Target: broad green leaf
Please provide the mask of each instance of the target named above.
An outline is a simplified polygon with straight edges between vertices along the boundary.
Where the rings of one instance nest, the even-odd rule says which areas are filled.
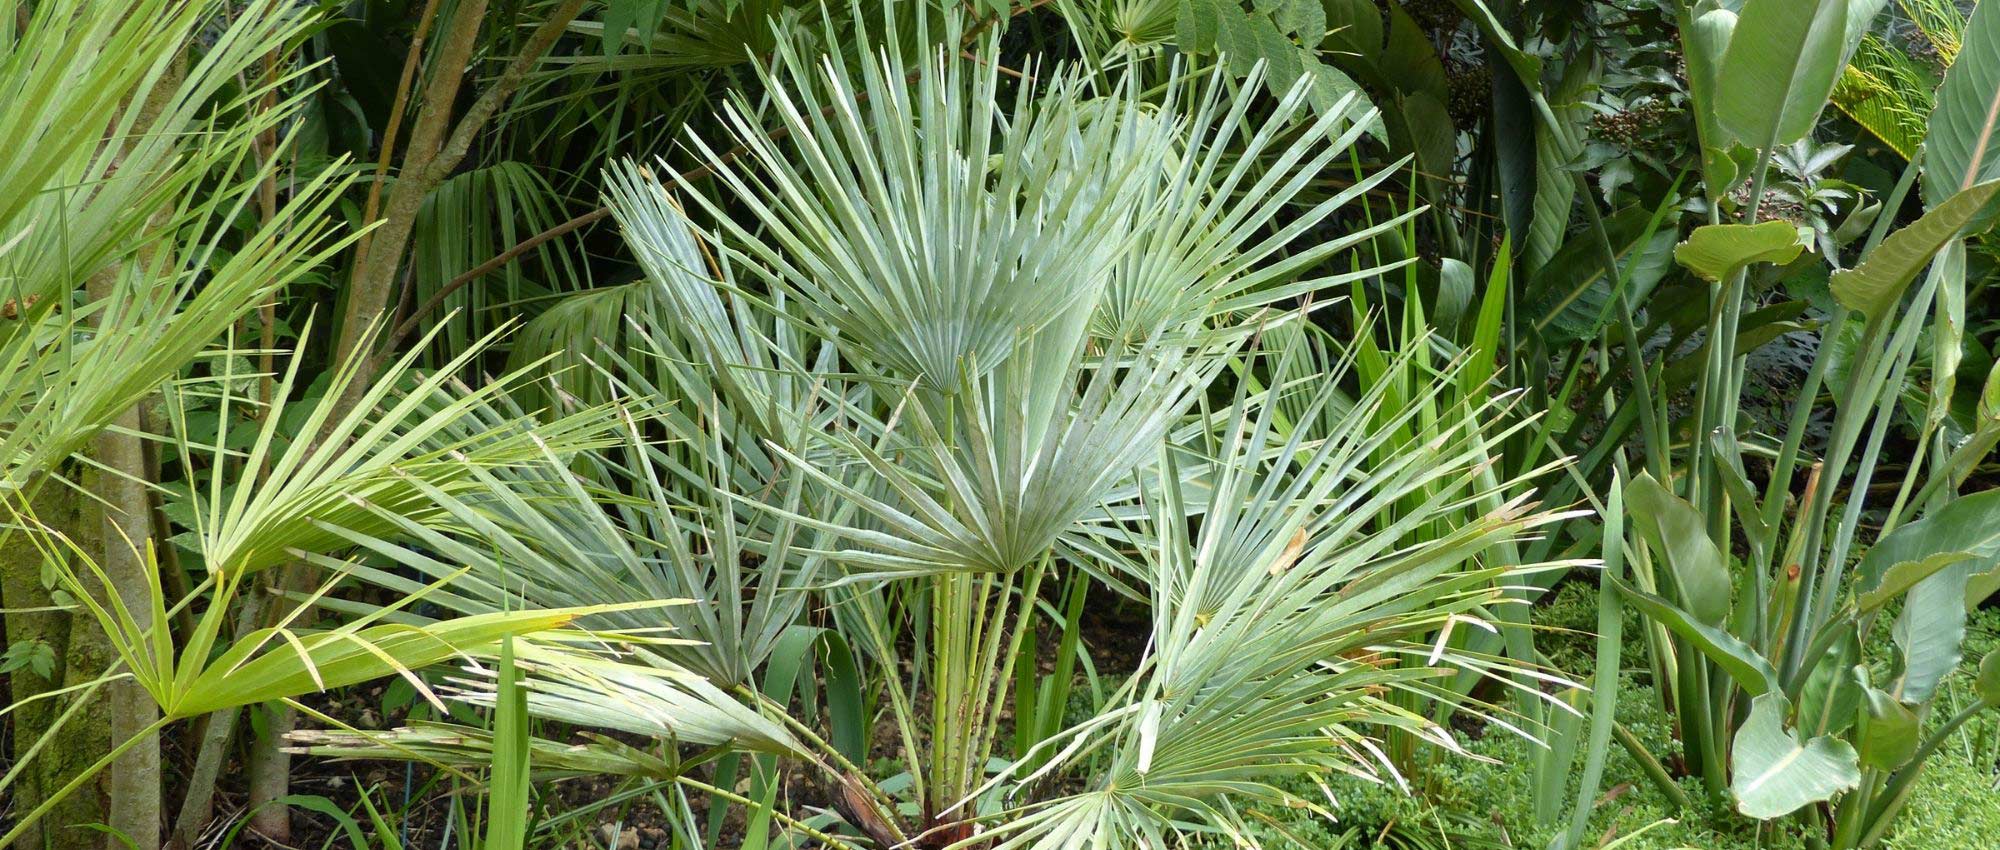
[[[1608,280],[1598,247],[1589,240],[1571,239],[1531,276],[1530,314],[1537,315],[1536,326],[1553,339],[1565,341],[1595,339],[1612,312],[1612,300],[1618,281]],[[1654,220],[1653,212],[1637,206],[1620,211],[1606,219],[1607,231],[1617,249],[1618,271],[1634,304],[1642,303],[1673,264],[1672,251],[1677,235],[1673,227]]]
[[[1179,0],[1178,12],[1175,17],[1175,42],[1182,50],[1192,53],[1208,53],[1214,50],[1219,35],[1221,9],[1214,0]]]
[[[1993,707],[2000,707],[2000,648],[1990,652],[1982,659],[1975,682],[1975,691],[1986,706]]]
[[[1922,167],[1924,197],[1928,206],[1939,208],[1966,190],[2000,176],[2000,5],[1988,3],[1975,5],[1964,32],[1961,48],[1945,75],[1928,122]]]
[[[1959,665],[1967,610],[1991,589],[1990,575],[2000,560],[2000,491],[1986,491],[1953,500],[1940,509],[1896,529],[1873,545],[1857,566],[1857,575],[1866,587],[1884,587],[1892,570],[1898,565],[1948,554],[1969,555],[1918,580],[1908,591],[1903,609],[1891,633],[1901,651],[1902,677],[1892,689],[1901,700],[1918,703],[1928,698],[1940,680]]]
[[[1818,0],[1810,10],[1802,0],[1748,0],[1743,4],[1717,76],[1716,108],[1717,117],[1722,128],[1747,145],[1765,150],[1797,141],[1809,133],[1834,86],[1844,56],[1848,0]]]
[[[1372,61],[1372,57],[1383,48],[1384,23],[1382,11],[1373,0],[1323,0],[1322,5],[1329,32],[1320,47]]]
[[[1474,300],[1475,292],[1474,274],[1470,266],[1463,261],[1452,258],[1444,258],[1439,269],[1439,281],[1434,315],[1436,323],[1442,327],[1453,327],[1464,316]]]
[[[1963,356],[1966,300],[1966,252],[1965,239],[1950,241],[1932,268],[1937,285],[1933,323],[1931,327],[1932,351],[1930,390],[1926,418],[1926,428],[1938,428],[1949,414],[1956,388],[1958,369]]]
[[[1748,718],[1738,730],[1732,744],[1731,794],[1736,798],[1738,811],[1747,816],[1766,820],[1782,816],[1855,787],[1859,784],[1858,755],[1848,743],[1825,735],[1805,741],[1784,726],[1790,706],[1781,693],[1768,693],[1753,698]]]
[[[1832,275],[1830,287],[1835,298],[1843,305],[1871,319],[1884,315],[1899,301],[1908,285],[1952,239],[1956,239],[2000,189],[2000,181],[1987,181],[1960,192],[1932,209],[1914,222],[1892,233],[1854,268],[1841,270]]]
[[[1730,580],[1724,556],[1708,537],[1700,515],[1693,507],[1660,484],[1648,473],[1641,473],[1627,485],[1625,494],[1630,514],[1649,545],[1668,564],[1681,597],[1681,603],[1698,621],[1711,626],[1720,625],[1727,616],[1730,602]]]
[[[1860,763],[1872,769],[1887,771],[1899,767],[1911,758],[1919,744],[1921,724],[1915,713],[1910,708],[1880,689],[1868,688],[1866,692],[1866,721],[1857,731],[1856,742]]]
[[[1964,552],[1941,552],[1913,560],[1900,562],[1888,567],[1869,589],[1861,593],[1856,602],[1857,613],[1866,613],[1880,608],[1910,589],[1923,580],[1948,567],[1973,558],[1972,554]]]
[[[2000,443],[2000,364],[1996,364],[1988,373],[1975,406],[1975,419],[1972,433],[1952,452],[1948,465],[1948,472],[1954,484],[1962,484]]]
[[[1863,555],[1856,572],[1865,587],[1881,587],[1890,568],[1903,562],[1918,561],[1943,553],[1969,553],[1977,571],[1983,571],[2000,560],[2000,490],[1988,490],[1955,499],[1920,519],[1900,526],[1880,540]]]
[[[1323,36],[1327,29],[1327,18],[1325,8],[1320,0],[1257,0],[1255,8],[1269,14],[1273,22],[1287,33],[1304,39],[1315,40]]]
[[[1551,127],[1545,118],[1534,123],[1534,189],[1530,227],[1522,243],[1525,267],[1534,276],[1563,248],[1574,206],[1577,183],[1571,169],[1583,153],[1587,123],[1595,113],[1590,106],[1604,69],[1594,54],[1586,54],[1568,63],[1547,96],[1549,111],[1557,124]]]
[[[1774,667],[1751,647],[1723,629],[1703,624],[1686,612],[1664,599],[1633,587],[1619,579],[1612,578],[1614,586],[1643,614],[1688,641],[1698,650],[1722,667],[1745,692],[1753,696],[1782,690],[1781,682]]]
[[[1522,50],[1517,44],[1509,31],[1483,0],[1453,0],[1466,17],[1474,23],[1486,37],[1489,45],[1496,49],[1514,72],[1525,84],[1534,85],[1540,78],[1542,64],[1540,57]]]
[[[1968,562],[1961,561],[1918,582],[1907,594],[1903,608],[1892,628],[1891,636],[1900,651],[1901,675],[1891,687],[1893,694],[1904,702],[1921,703],[1929,699],[1946,676],[1958,667],[1963,658],[1962,650],[1967,614],[1965,601],[1967,581],[1973,571]]]
[[[1847,0],[1848,8],[1844,41],[1847,56],[1851,57],[1859,42],[1872,28],[1875,20],[1887,6],[1890,0]]]
[[[1741,268],[1754,263],[1785,264],[1796,258],[1807,244],[1798,227],[1787,221],[1777,220],[1753,225],[1735,224],[1712,224],[1696,228],[1685,241],[1676,246],[1673,256],[1677,262],[1704,279],[1714,282],[1722,281]]]
[[[1840,735],[1853,725],[1867,686],[1865,669],[1855,663],[1860,657],[1859,641],[1850,635],[1838,643],[1837,648],[1813,663],[1813,667],[1799,695],[1798,727],[1813,734]]]
[[[1738,21],[1737,13],[1728,9],[1716,8],[1699,13],[1692,21],[1690,30],[1681,34],[1688,47],[1684,52],[1687,68],[1688,88],[1703,154],[1703,172],[1710,186],[1726,187],[1735,185],[1738,170],[1729,154],[1730,139],[1717,120],[1715,106],[1718,73]]]

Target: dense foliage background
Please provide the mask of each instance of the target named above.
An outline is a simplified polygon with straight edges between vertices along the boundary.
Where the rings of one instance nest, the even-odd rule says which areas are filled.
[[[149,0],[0,2],[0,590],[6,698],[0,846],[1061,848],[1219,847],[1975,848],[2000,833],[2000,466],[2000,242],[2000,6],[1943,0]]]

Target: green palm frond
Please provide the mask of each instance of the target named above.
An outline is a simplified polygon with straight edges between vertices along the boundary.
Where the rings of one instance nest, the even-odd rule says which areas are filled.
[[[409,296],[415,304],[429,303],[435,294],[459,275],[529,237],[563,222],[570,216],[566,202],[544,176],[523,162],[508,161],[451,175],[425,198],[414,224]],[[544,244],[522,262],[510,263],[496,273],[447,295],[439,306],[445,332],[433,336],[433,352],[440,360],[465,349],[478,339],[521,314],[534,311],[551,298],[589,286],[588,266],[558,239]]]
[[[271,167],[242,169],[258,136],[297,111],[296,96],[226,126],[206,123],[211,105],[240,110],[264,97],[265,87],[231,92],[241,73],[310,24],[307,11],[279,0],[263,0],[237,12],[201,59],[176,80],[166,71],[190,36],[221,10],[218,2],[111,4],[67,1],[37,4],[30,24],[0,63],[0,98],[8,102],[0,127],[14,141],[0,159],[0,360],[0,485],[11,488],[74,451],[107,422],[159,387],[251,308],[343,247],[347,240],[333,239],[330,212],[344,185],[334,168],[302,178],[278,218],[224,255],[219,242]],[[83,281],[116,262],[115,295],[99,305],[78,306]],[[240,174],[251,173],[213,186],[204,182],[211,173]]]
[[[1850,64],[1845,68],[1832,96],[1832,102],[1853,120],[1905,158],[1912,156],[1924,137],[1937,79],[1929,67],[1871,33],[1863,38]]]
[[[424,577],[420,582],[364,560],[348,563],[326,558],[314,559],[398,593],[416,593],[429,581],[450,581],[426,598],[462,615],[488,613],[524,603],[537,607],[613,604],[637,599],[688,598],[700,602],[659,612],[607,616],[600,624],[628,630],[669,625],[677,642],[640,653],[674,660],[727,687],[745,684],[769,656],[782,631],[797,620],[820,573],[820,559],[799,551],[794,523],[740,509],[716,483],[690,485],[665,468],[674,462],[638,440],[636,420],[628,420],[627,466],[617,466],[606,456],[580,455],[581,474],[567,471],[552,452],[541,465],[469,472],[473,491],[458,494],[420,484],[424,497],[447,512],[441,521],[427,523],[383,512],[394,528],[389,536],[332,528],[377,560]],[[787,504],[796,505],[800,494],[797,478],[782,485]]]
[[[1953,0],[1897,0],[1897,5],[1934,52],[1941,67],[1950,65],[1956,58],[1960,50],[1967,21],[1965,15]]]
[[[302,416],[287,416],[303,360],[294,356],[276,387],[273,400],[258,411],[261,423],[252,443],[240,454],[226,450],[228,422],[248,401],[237,394],[227,374],[215,399],[223,424],[214,446],[177,441],[184,468],[194,468],[199,453],[211,468],[232,470],[234,475],[214,474],[192,505],[194,536],[210,570],[230,575],[259,571],[300,555],[331,551],[347,543],[342,533],[389,533],[389,517],[416,521],[444,510],[433,494],[460,492],[477,484],[475,473],[488,468],[542,461],[552,453],[561,455],[612,444],[613,410],[607,406],[589,408],[542,423],[526,416],[509,415],[494,407],[520,372],[471,388],[454,377],[494,340],[490,334],[435,371],[418,373],[415,350],[374,375],[355,408],[341,407],[344,389],[357,379],[359,362],[349,362],[334,372],[329,390],[311,401]],[[199,384],[169,399],[176,433],[185,434],[190,396],[212,392]]]
[[[1496,426],[1497,405],[1468,412],[1445,436],[1400,463],[1377,465],[1366,458],[1399,424],[1375,420],[1369,401],[1351,407],[1328,440],[1301,440],[1278,422],[1275,391],[1239,399],[1213,429],[1223,439],[1217,457],[1193,459],[1202,471],[1178,475],[1175,449],[1167,449],[1147,531],[1127,541],[1142,547],[1123,565],[1150,590],[1154,621],[1146,662],[1102,712],[1044,744],[1055,755],[1042,772],[1109,760],[1084,791],[999,814],[979,839],[1001,847],[1073,848],[1128,845],[1176,833],[1185,818],[1237,830],[1229,800],[1293,801],[1278,780],[1334,772],[1378,779],[1396,771],[1376,741],[1382,729],[1400,729],[1452,750],[1458,747],[1444,728],[1393,698],[1397,692],[1463,704],[1441,681],[1466,670],[1501,681],[1520,673],[1536,681],[1561,681],[1546,672],[1459,651],[1449,639],[1453,629],[1491,628],[1488,610],[1504,603],[1504,587],[1534,572],[1568,568],[1570,563],[1517,564],[1490,557],[1502,541],[1517,540],[1577,514],[1539,511],[1522,495],[1481,511],[1495,493],[1519,491],[1525,483],[1487,478],[1484,458],[1511,430]],[[1409,529],[1466,514],[1471,518],[1451,524],[1417,546],[1407,543]],[[1441,391],[1456,379],[1447,370],[1418,391]],[[1211,488],[1213,494],[1192,508],[1188,489]],[[1326,407],[1335,391],[1317,389],[1312,411]],[[991,787],[1033,779],[1003,774]],[[1497,713],[1492,720],[1517,729],[1518,719]]]

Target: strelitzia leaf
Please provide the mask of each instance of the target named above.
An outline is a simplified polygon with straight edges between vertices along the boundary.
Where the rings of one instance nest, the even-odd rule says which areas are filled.
[[[1855,737],[1860,764],[1875,770],[1888,771],[1900,767],[1914,755],[1920,740],[1921,724],[1915,713],[1908,707],[1885,692],[1869,687],[1866,692],[1866,718]]]
[[[1808,243],[1809,234],[1801,234],[1798,227],[1787,221],[1771,221],[1753,225],[1737,224],[1712,224],[1696,228],[1685,241],[1675,247],[1674,260],[1707,281],[1718,282],[1731,276],[1739,269],[1757,263],[1785,264],[1796,258]]]
[[[1984,570],[2000,560],[2000,491],[1989,490],[1954,499],[1943,507],[1917,520],[1898,527],[1880,540],[1864,554],[1856,569],[1866,587],[1877,587],[1887,583],[1884,578],[1895,566],[1948,554],[1968,554],[1977,570]]]
[[[1781,693],[1767,693],[1753,698],[1749,714],[1732,742],[1731,794],[1735,797],[1738,811],[1750,817],[1767,820],[1780,817],[1812,803],[1824,801],[1859,784],[1858,756],[1852,746],[1841,740],[1823,735],[1802,741],[1797,733],[1784,728],[1791,706]]]
[[[1848,0],[1815,0],[1808,9],[1798,0],[1747,0],[1741,9],[1717,77],[1716,111],[1721,127],[1746,145],[1767,150],[1797,141],[1809,133],[1833,87],[1844,59]]]
[[[1881,318],[1901,299],[1908,285],[1952,239],[1956,239],[2000,190],[2000,179],[1979,184],[1959,192],[1926,213],[1915,222],[1892,233],[1854,268],[1837,271],[1831,278],[1830,287],[1835,298],[1843,305],[1872,320]]]
[[[1706,625],[1719,626],[1727,616],[1730,606],[1731,582],[1725,557],[1706,534],[1704,524],[1694,507],[1665,488],[1648,473],[1641,473],[1627,485],[1625,495],[1629,511],[1649,545],[1669,566],[1683,605],[1690,614]]]
[[[1771,692],[1782,692],[1782,682],[1771,663],[1751,647],[1723,629],[1705,624],[1666,600],[1633,587],[1617,579],[1612,579],[1615,585],[1634,607],[1688,641],[1723,668],[1747,694],[1755,696]]]
[[[1982,702],[1989,707],[2000,707],[2000,650],[1995,650],[1990,652],[1982,659],[1975,682],[1975,690]]]
[[[1864,613],[1877,610],[1904,593],[1920,582],[1948,567],[1974,558],[1970,552],[1945,552],[1931,555],[1919,559],[1900,562],[1886,569],[1875,584],[1860,595],[1856,602],[1857,612]]]
[[[1900,650],[1901,674],[1891,688],[1893,695],[1904,702],[1919,703],[1927,701],[1945,677],[1958,667],[1963,659],[1962,648],[1967,617],[1966,588],[1974,568],[1971,562],[1960,561],[1919,581],[1908,592],[1903,609],[1892,628],[1892,638]]]
[[[2000,176],[2000,7],[1982,3],[1974,6],[1963,36],[1962,47],[1947,71],[1929,118],[1922,165],[1924,197],[1929,207],[1939,208],[1964,191]]]

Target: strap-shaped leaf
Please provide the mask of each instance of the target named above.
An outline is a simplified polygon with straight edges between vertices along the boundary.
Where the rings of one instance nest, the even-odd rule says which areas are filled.
[[[1722,128],[1749,146],[1767,149],[1799,140],[1810,132],[1836,81],[1844,55],[1848,0],[1819,0],[1810,11],[1798,0],[1748,0],[1742,7],[1720,69],[1715,109]]]
[[[1876,770],[1892,770],[1909,761],[1919,744],[1921,725],[1915,713],[1908,707],[1880,689],[1870,688],[1866,691],[1866,719],[1855,738],[1861,764]]]
[[[1989,707],[2000,707],[2000,648],[1988,653],[1981,662],[1975,682],[1975,691],[1983,703]]]
[[[1909,591],[1902,611],[1892,629],[1892,638],[1901,652],[1902,675],[1891,687],[1892,693],[1904,702],[1920,703],[1930,699],[1943,679],[1959,666],[1963,658],[1963,644],[1967,614],[1965,602],[1967,581],[1975,567],[1960,561],[1920,581]]]
[[[1970,552],[1941,552],[1917,559],[1899,562],[1886,569],[1874,585],[1861,593],[1856,603],[1857,611],[1864,613],[1878,609],[1932,575],[1950,566],[1974,558]]]
[[[1675,261],[1704,279],[1714,282],[1722,281],[1741,268],[1754,263],[1788,264],[1799,255],[1806,243],[1797,226],[1787,221],[1769,221],[1753,225],[1737,224],[1713,224],[1697,228],[1674,251]]]
[[[1700,516],[1692,506],[1668,490],[1647,473],[1641,473],[1626,486],[1625,493],[1631,517],[1649,544],[1668,563],[1686,610],[1706,625],[1720,625],[1728,614],[1731,594],[1730,581],[1724,556],[1707,536]]]
[[[1722,629],[1706,625],[1696,620],[1693,616],[1664,599],[1633,587],[1621,580],[1606,576],[1636,609],[1689,642],[1698,650],[1722,667],[1745,692],[1753,696],[1782,691],[1781,682],[1774,667],[1750,646]]]
[[[1959,498],[1915,521],[1900,526],[1877,542],[1864,556],[1857,569],[1865,588],[1882,587],[1891,568],[1904,562],[1917,561],[1943,553],[1969,553],[1982,569],[2000,559],[2000,490],[1990,490]]]
[[[1829,284],[1838,302],[1872,319],[1881,316],[1895,305],[1910,282],[1946,244],[1960,235],[2000,189],[2000,181],[1987,181],[1961,191],[1925,214],[1915,222],[1891,234],[1856,267],[1835,272]]]
[[[1922,164],[1924,198],[1928,206],[1936,208],[1964,190],[2000,176],[2000,4],[1975,5],[1964,32],[1961,47],[1939,88],[1929,120]]]
[[[1781,693],[1769,693],[1753,698],[1749,715],[1733,739],[1731,790],[1740,813],[1759,819],[1774,819],[1856,787],[1859,782],[1858,757],[1853,747],[1838,739],[1822,735],[1805,741],[1783,725],[1790,705]]]

